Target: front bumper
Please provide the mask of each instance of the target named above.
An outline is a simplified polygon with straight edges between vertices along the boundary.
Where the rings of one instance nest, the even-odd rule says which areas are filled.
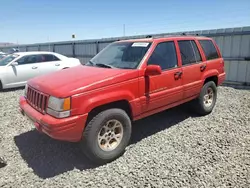
[[[55,139],[73,142],[77,142],[81,140],[82,135],[85,125],[87,118],[87,114],[74,116],[66,118],[61,119],[57,119],[51,116],[46,114],[42,114],[30,106],[27,102],[26,98],[22,96],[19,101],[20,109],[21,114],[28,117],[33,123],[36,128],[39,132],[42,132]]]

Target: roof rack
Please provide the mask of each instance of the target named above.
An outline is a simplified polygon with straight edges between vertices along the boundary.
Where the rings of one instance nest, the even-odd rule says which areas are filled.
[[[139,38],[131,38],[134,39],[150,39],[148,38],[153,39],[161,38],[174,37],[183,37],[187,36],[185,37],[196,36],[202,36],[197,33],[192,34],[188,34],[184,32],[183,33],[175,34],[167,34],[151,35],[147,35],[142,37],[141,35]],[[126,40],[130,40],[128,39],[118,39],[115,41]]]
[[[173,37],[180,36],[184,37],[182,36],[188,36],[186,37],[191,36],[202,36],[197,33],[191,34],[184,33],[180,33],[182,34],[172,34],[166,35],[162,34],[164,35],[159,35],[151,37],[149,37],[155,39],[160,38]]]

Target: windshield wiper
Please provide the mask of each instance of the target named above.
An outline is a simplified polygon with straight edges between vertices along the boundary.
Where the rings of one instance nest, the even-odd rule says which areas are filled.
[[[96,66],[110,68],[117,68],[111,65],[99,63],[98,63],[94,65],[96,65]]]
[[[90,65],[94,66],[96,64],[94,63],[90,60],[85,64],[82,65]]]

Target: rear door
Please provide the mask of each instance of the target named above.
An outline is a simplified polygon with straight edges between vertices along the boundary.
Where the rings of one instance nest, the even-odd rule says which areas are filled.
[[[40,54],[40,59],[39,57],[41,64],[39,67],[39,74],[42,75],[47,74],[53,72],[54,72],[63,68],[61,60],[59,58],[52,54]]]
[[[165,41],[167,42],[162,42],[157,45],[147,63],[147,65],[159,65],[162,70],[162,74],[160,75],[145,77],[143,83],[140,83],[140,85],[145,84],[145,95],[142,99],[142,108],[144,113],[169,105],[183,99],[182,77],[181,76],[182,72],[181,67],[178,66],[178,63],[176,49],[174,41]]]
[[[197,44],[195,40],[178,40],[179,52],[180,50],[181,58],[183,75],[182,80],[183,81],[184,97],[185,99],[199,94],[203,84],[202,78],[203,72],[206,68],[206,62],[203,62],[202,59],[201,55],[197,46]]]
[[[223,59],[218,51],[215,46],[214,42],[211,40],[205,39],[201,39],[203,40],[199,40],[199,42],[205,55],[207,64],[206,70],[218,70],[219,73],[224,73],[224,63]]]

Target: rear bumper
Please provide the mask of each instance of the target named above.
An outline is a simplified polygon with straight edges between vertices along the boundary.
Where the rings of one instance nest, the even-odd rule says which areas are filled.
[[[225,72],[221,74],[219,74],[218,79],[218,87],[220,84],[221,86],[224,81],[225,81],[226,77],[226,73]]]
[[[81,140],[82,135],[85,125],[87,117],[87,114],[75,116],[70,117],[61,119],[57,119],[51,116],[46,114],[42,114],[33,108],[27,103],[26,98],[22,96],[19,101],[20,109],[21,114],[28,117],[33,123],[36,128],[39,132],[42,132],[55,139],[73,142],[77,142]]]

